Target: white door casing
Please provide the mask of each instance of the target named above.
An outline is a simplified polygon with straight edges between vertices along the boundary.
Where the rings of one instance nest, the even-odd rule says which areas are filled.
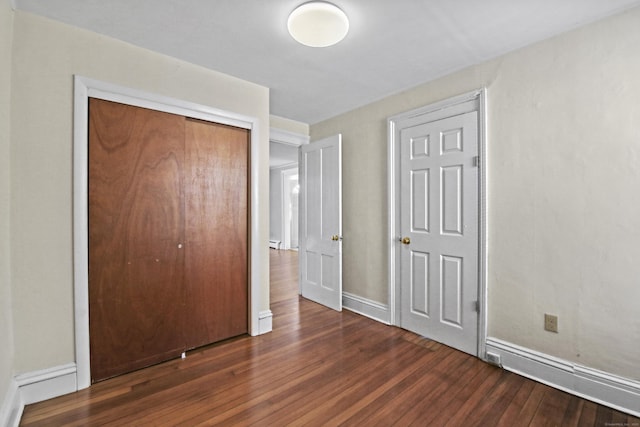
[[[390,228],[391,232],[390,269],[390,301],[393,323],[397,325],[471,354],[484,356],[484,342],[486,337],[484,276],[485,272],[484,186],[483,163],[483,119],[484,91],[477,91],[389,119],[390,189]]]
[[[250,154],[250,205],[256,207],[260,205],[258,196],[259,154],[259,136],[258,119],[202,105],[124,87],[75,75],[74,80],[74,183],[74,209],[73,216],[74,238],[74,302],[76,375],[76,385],[78,390],[90,387],[90,372],[88,274],[88,144],[88,98],[92,97],[190,117],[206,121],[228,125],[250,130],[251,135]],[[270,322],[261,324],[261,313],[259,309],[261,282],[261,272],[266,259],[260,254],[264,243],[255,238],[250,240],[249,313],[249,333],[254,336],[271,331]],[[250,214],[250,228],[252,236],[260,236],[259,211],[253,207]]]
[[[338,311],[342,310],[342,210],[341,135],[336,135],[301,147],[299,170],[300,191],[299,196],[300,234],[299,259],[300,283],[302,296]]]

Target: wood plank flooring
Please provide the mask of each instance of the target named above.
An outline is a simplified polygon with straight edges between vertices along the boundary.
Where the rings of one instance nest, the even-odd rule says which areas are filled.
[[[640,419],[568,394],[489,365],[468,355],[394,327],[387,326],[348,311],[339,313],[297,297],[297,253],[271,250],[271,307],[274,314],[273,332],[257,337],[243,336],[190,352],[184,360],[178,359],[98,383],[85,390],[25,407],[22,426],[194,426],[203,425],[246,426],[391,426],[546,426],[640,426]]]

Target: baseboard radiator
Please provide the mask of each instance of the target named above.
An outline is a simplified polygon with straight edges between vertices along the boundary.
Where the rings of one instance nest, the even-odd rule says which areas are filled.
[[[273,249],[279,250],[281,247],[281,241],[277,240],[269,240],[269,246],[272,250]]]

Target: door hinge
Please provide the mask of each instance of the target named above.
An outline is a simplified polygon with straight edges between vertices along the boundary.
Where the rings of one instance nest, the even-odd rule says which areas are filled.
[[[480,309],[480,305],[478,300],[474,301],[474,307],[475,311],[479,313]]]
[[[480,156],[474,156],[473,159],[473,166],[476,167],[480,167]]]

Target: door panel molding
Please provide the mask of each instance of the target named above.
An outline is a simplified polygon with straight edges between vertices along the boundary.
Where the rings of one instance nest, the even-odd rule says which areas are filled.
[[[192,118],[236,127],[249,130],[251,139],[249,152],[251,169],[249,174],[250,186],[249,251],[250,255],[249,272],[249,333],[254,336],[269,331],[260,327],[260,273],[265,262],[260,255],[261,243],[251,236],[259,236],[258,210],[259,202],[258,198],[259,132],[259,122],[257,118],[243,115],[203,105],[145,92],[75,75],[74,80],[73,181],[73,243],[75,346],[77,370],[77,390],[90,387],[89,299],[88,294],[88,121],[88,101],[90,97],[176,114]]]
[[[478,224],[479,230],[478,243],[478,279],[479,283],[478,296],[478,357],[486,361],[487,313],[487,238],[486,214],[487,210],[486,181],[486,88],[482,88],[390,117],[387,121],[388,157],[388,225],[389,229],[388,244],[389,284],[389,307],[391,324],[400,325],[400,303],[397,293],[400,282],[401,263],[400,224],[400,187],[401,183],[400,166],[400,152],[401,130],[427,122],[435,121],[474,111],[478,112],[478,155],[479,159],[478,184]],[[441,150],[455,152],[457,148],[455,132],[451,132]],[[425,154],[426,147],[417,140],[412,149],[412,156],[420,157]]]

